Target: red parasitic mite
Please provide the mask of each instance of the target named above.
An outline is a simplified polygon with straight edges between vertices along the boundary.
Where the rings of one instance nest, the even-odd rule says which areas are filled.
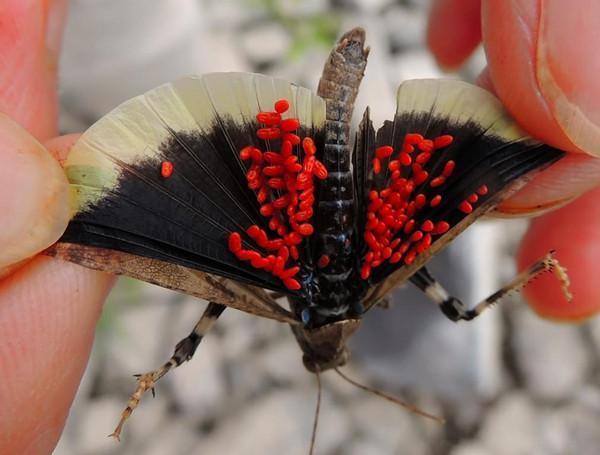
[[[380,159],[390,159],[389,164],[398,163],[393,165],[394,170],[387,186],[378,191],[371,191],[369,195],[371,202],[367,209],[364,239],[368,247],[363,259],[364,263],[361,269],[361,279],[368,279],[373,269],[387,262],[396,263],[403,259],[405,264],[410,264],[431,245],[431,235],[425,239],[422,231],[413,232],[417,217],[422,211],[427,213],[427,197],[424,193],[414,194],[416,186],[424,183],[430,175],[420,167],[429,160],[429,151],[434,149],[439,150],[453,143],[453,136],[445,134],[428,141],[419,133],[407,133],[399,149],[394,151],[390,145],[377,148],[375,152],[377,157],[373,161],[373,172],[378,174],[376,166],[381,167]],[[434,177],[430,182],[430,187],[441,187],[453,171],[456,164],[453,160],[446,161],[440,176]],[[414,152],[415,148],[427,150],[417,155],[417,163],[410,169],[412,161],[408,153]],[[425,232],[432,232],[435,224],[427,218],[421,227]],[[442,194],[432,195],[429,204],[433,208],[441,202]],[[395,248],[387,247],[394,240]],[[440,235],[444,232],[433,232],[434,235]],[[409,158],[402,159],[403,155]]]
[[[272,256],[273,260],[269,260],[267,255],[248,249],[239,248],[241,237],[239,232],[229,233],[229,250],[241,260],[249,261],[253,268],[265,270],[281,280],[285,287],[291,290],[298,290],[302,285],[293,277],[301,270],[295,263],[285,269],[283,265],[290,259],[290,248],[299,246],[305,237],[310,237],[315,230],[310,221],[314,212],[314,179],[324,180],[327,176],[327,168],[315,157],[317,150],[314,141],[309,137],[304,137],[301,141],[304,154],[301,161],[292,154],[292,142],[287,138],[282,139],[279,150],[270,149],[263,151],[251,146],[246,146],[240,150],[240,159],[251,162],[250,170],[246,174],[248,188],[256,192],[257,201],[261,204],[260,213],[265,217],[270,218],[269,225],[276,235],[275,239],[269,239],[267,233],[255,224],[248,228],[247,233],[259,247],[276,252]],[[258,129],[257,137],[261,139],[281,139],[280,130],[290,133],[297,131],[301,125],[297,118],[281,119],[281,115],[289,110],[289,102],[283,98],[274,103],[275,112],[260,112],[255,116],[258,122],[272,125],[269,131],[277,131],[277,134],[264,134],[265,128]],[[298,260],[299,256],[294,252],[291,259]],[[278,260],[282,266],[277,267]]]
[[[166,179],[170,177],[173,173],[174,167],[172,162],[168,161],[163,161],[161,164],[161,176]]]

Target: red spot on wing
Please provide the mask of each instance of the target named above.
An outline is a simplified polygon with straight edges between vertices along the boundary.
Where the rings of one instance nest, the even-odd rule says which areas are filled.
[[[314,228],[310,221],[313,215],[314,193],[314,179],[324,180],[328,175],[326,167],[315,156],[317,150],[314,141],[309,137],[301,138],[294,132],[302,126],[297,118],[282,119],[281,115],[289,109],[289,101],[281,99],[274,104],[275,112],[261,112],[257,114],[257,121],[265,126],[257,130],[257,137],[264,140],[281,140],[280,150],[272,150],[269,143],[265,151],[252,146],[244,147],[240,152],[240,159],[252,162],[246,174],[248,187],[256,192],[257,201],[261,204],[260,214],[270,219],[268,224],[272,238],[256,224],[247,228],[246,233],[256,245],[272,254],[264,255],[255,250],[243,248],[241,235],[237,232],[231,232],[228,242],[229,250],[241,260],[250,262],[252,267],[264,270],[279,278],[289,290],[298,290],[301,286],[300,282],[294,278],[300,270],[299,265],[287,262],[299,260],[298,245],[314,233]],[[302,161],[294,153],[294,147],[301,144],[303,154]],[[327,265],[329,260],[328,256],[322,256],[318,263]]]

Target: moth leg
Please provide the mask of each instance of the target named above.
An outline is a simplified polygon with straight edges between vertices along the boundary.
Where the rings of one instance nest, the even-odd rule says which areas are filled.
[[[464,304],[457,298],[449,295],[445,289],[430,274],[425,267],[420,268],[409,280],[425,293],[431,300],[437,304],[446,317],[453,321],[466,320],[471,320],[480,315],[483,311],[499,302],[505,295],[513,291],[519,290],[542,273],[552,271],[560,282],[566,299],[569,301],[573,298],[569,290],[570,281],[564,267],[553,257],[555,251],[551,251],[545,256],[537,261],[524,271],[519,274],[509,283],[470,309],[466,308]]]
[[[390,309],[392,306],[392,302],[390,293],[379,300],[377,303],[378,306],[386,310]]]
[[[171,358],[158,369],[148,373],[135,375],[137,378],[137,388],[131,396],[117,426],[114,431],[110,436],[119,440],[123,426],[126,421],[131,415],[140,402],[143,395],[146,391],[151,390],[154,397],[154,387],[156,382],[171,370],[191,359],[203,337],[210,329],[227,306],[210,302],[199,320],[190,334],[178,342]]]

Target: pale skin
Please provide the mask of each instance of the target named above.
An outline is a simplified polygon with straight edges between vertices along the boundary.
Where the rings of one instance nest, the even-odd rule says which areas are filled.
[[[68,221],[67,183],[60,171],[59,161],[65,158],[77,135],[57,137],[57,59],[66,9],[66,1],[5,0],[0,11],[0,112],[0,162],[0,348],[0,453],[49,454],[56,444],[89,355],[95,327],[103,303],[114,279],[108,275],[35,254],[59,238]],[[569,271],[575,300],[567,307],[552,283],[530,286],[526,294],[533,307],[543,315],[565,320],[587,317],[600,309],[600,291],[590,285],[600,263],[600,206],[594,198],[600,196],[600,189],[591,190],[600,182],[600,148],[593,147],[600,135],[600,84],[600,56],[597,52],[600,6],[595,0],[581,0],[581,7],[559,0],[541,2],[534,0],[505,2],[470,0],[439,0],[431,15],[428,40],[433,53],[444,67],[459,66],[483,37],[490,64],[480,83],[496,93],[525,129],[549,143],[573,153],[554,168],[542,174],[518,194],[503,204],[502,210],[515,213],[533,206],[553,206],[585,193],[575,204],[539,218],[533,223],[520,252],[519,263],[526,265],[552,248]],[[564,120],[569,107],[579,108],[577,128]],[[580,23],[568,10],[586,11],[587,22]],[[569,70],[562,72],[562,61]]]

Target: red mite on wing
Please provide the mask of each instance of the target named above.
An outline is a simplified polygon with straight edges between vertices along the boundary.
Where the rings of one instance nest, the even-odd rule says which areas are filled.
[[[543,271],[554,270],[565,288],[569,279],[551,254],[539,260],[504,288],[470,309],[448,294],[424,267],[427,261],[471,223],[498,204],[540,170],[560,159],[564,153],[525,136],[490,92],[459,81],[429,80],[405,81],[398,89],[395,117],[375,130],[367,110],[354,137],[350,133],[350,120],[367,59],[364,30],[354,29],[342,36],[325,65],[317,94],[289,82],[254,73],[217,73],[181,79],[123,103],[85,132],[74,146],[65,164],[74,204],[73,217],[63,237],[47,253],[93,268],[130,276],[211,301],[190,334],[178,343],[172,357],[162,366],[138,377],[138,385],[113,435],[117,437],[145,391],[150,390],[163,375],[192,357],[202,338],[227,306],[289,324],[300,346],[305,367],[316,374],[342,366],[348,358],[347,339],[358,329],[362,317],[393,289],[408,280],[432,298],[446,316],[454,321],[474,319],[508,292],[519,288]],[[287,307],[276,302],[275,293],[288,298]]]
[[[366,279],[370,276],[372,268],[378,267],[385,261],[394,264],[402,260],[409,266],[417,256],[427,250],[431,246],[432,236],[444,234],[449,228],[449,224],[443,220],[435,222],[427,218],[417,227],[413,216],[428,204],[433,208],[442,201],[442,194],[433,195],[429,201],[425,194],[420,192],[415,195],[415,190],[429,179],[429,173],[425,168],[433,153],[438,153],[453,142],[452,135],[441,135],[430,141],[417,133],[407,133],[401,148],[395,152],[391,146],[381,146],[376,149],[373,164],[373,172],[378,175],[381,171],[382,161],[388,158],[387,168],[391,174],[390,184],[379,191],[373,189],[369,195],[370,203],[367,209],[364,239],[369,248],[365,256],[361,270],[361,278]],[[428,185],[432,188],[440,187],[453,172],[455,161],[448,160],[440,174],[432,179]]]

